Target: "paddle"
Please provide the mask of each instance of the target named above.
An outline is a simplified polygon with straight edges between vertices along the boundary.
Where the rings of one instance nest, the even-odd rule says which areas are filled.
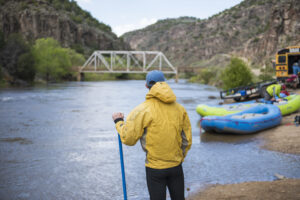
[[[123,156],[122,142],[121,141],[119,133],[118,136],[119,146],[120,158],[121,168],[122,178],[123,190],[124,200],[127,200],[126,182],[125,175],[125,170]]]

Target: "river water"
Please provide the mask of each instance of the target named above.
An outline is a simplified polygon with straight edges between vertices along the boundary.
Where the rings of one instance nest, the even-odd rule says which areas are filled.
[[[0,199],[92,199],[111,200],[123,198],[117,134],[111,116],[112,112],[121,111],[126,115],[137,105],[144,101],[147,90],[144,85],[145,81],[109,81],[105,82],[74,82],[58,84],[52,84],[47,86],[17,89],[0,89]],[[275,180],[274,174],[277,173],[290,178],[300,178],[300,156],[279,153],[263,150],[258,147],[261,141],[254,139],[254,135],[244,136],[217,135],[205,133],[200,134],[198,125],[199,117],[195,110],[196,105],[200,103],[216,104],[220,102],[218,90],[214,87],[197,84],[190,84],[182,80],[178,83],[168,81],[177,97],[177,101],[185,107],[190,117],[193,133],[193,145],[183,165],[185,176],[186,191],[186,195],[208,184],[218,183],[222,184],[249,181],[260,181]],[[128,196],[130,200],[137,200],[148,199],[144,165],[145,155],[139,143],[132,147],[123,145]],[[210,100],[209,96],[218,97]]]

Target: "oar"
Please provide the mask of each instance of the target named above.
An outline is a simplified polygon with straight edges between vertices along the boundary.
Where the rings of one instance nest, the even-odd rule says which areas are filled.
[[[118,133],[119,146],[120,158],[121,168],[122,178],[123,190],[124,200],[127,200],[126,182],[125,175],[125,170],[123,156],[122,143],[121,141],[120,136]]]

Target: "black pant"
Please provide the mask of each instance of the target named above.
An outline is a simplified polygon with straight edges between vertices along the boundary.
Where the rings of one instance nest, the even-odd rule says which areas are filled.
[[[166,186],[167,186],[172,200],[184,200],[184,176],[181,164],[178,166],[166,169],[154,169],[146,167],[146,174],[148,190],[150,195],[150,199],[153,200],[165,200],[166,198]]]
[[[264,100],[269,101],[272,99],[272,96],[270,95],[269,94],[265,89],[264,94]]]

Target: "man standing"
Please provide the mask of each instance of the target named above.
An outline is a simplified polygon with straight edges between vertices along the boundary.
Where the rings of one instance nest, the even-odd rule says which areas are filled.
[[[296,61],[293,65],[293,74],[298,76],[298,74],[300,71],[300,67]]]
[[[184,176],[182,168],[182,163],[192,143],[191,125],[186,111],[183,106],[176,102],[176,97],[169,85],[165,81],[164,75],[161,71],[155,70],[148,73],[146,77],[146,86],[149,90],[145,102],[137,106],[128,116],[126,122],[124,122],[124,114],[118,112],[111,115],[114,121],[122,142],[127,145],[135,145],[139,138],[143,149],[146,153],[146,176],[148,189],[151,200],[166,200],[166,188],[167,186],[172,200],[184,200]]]

